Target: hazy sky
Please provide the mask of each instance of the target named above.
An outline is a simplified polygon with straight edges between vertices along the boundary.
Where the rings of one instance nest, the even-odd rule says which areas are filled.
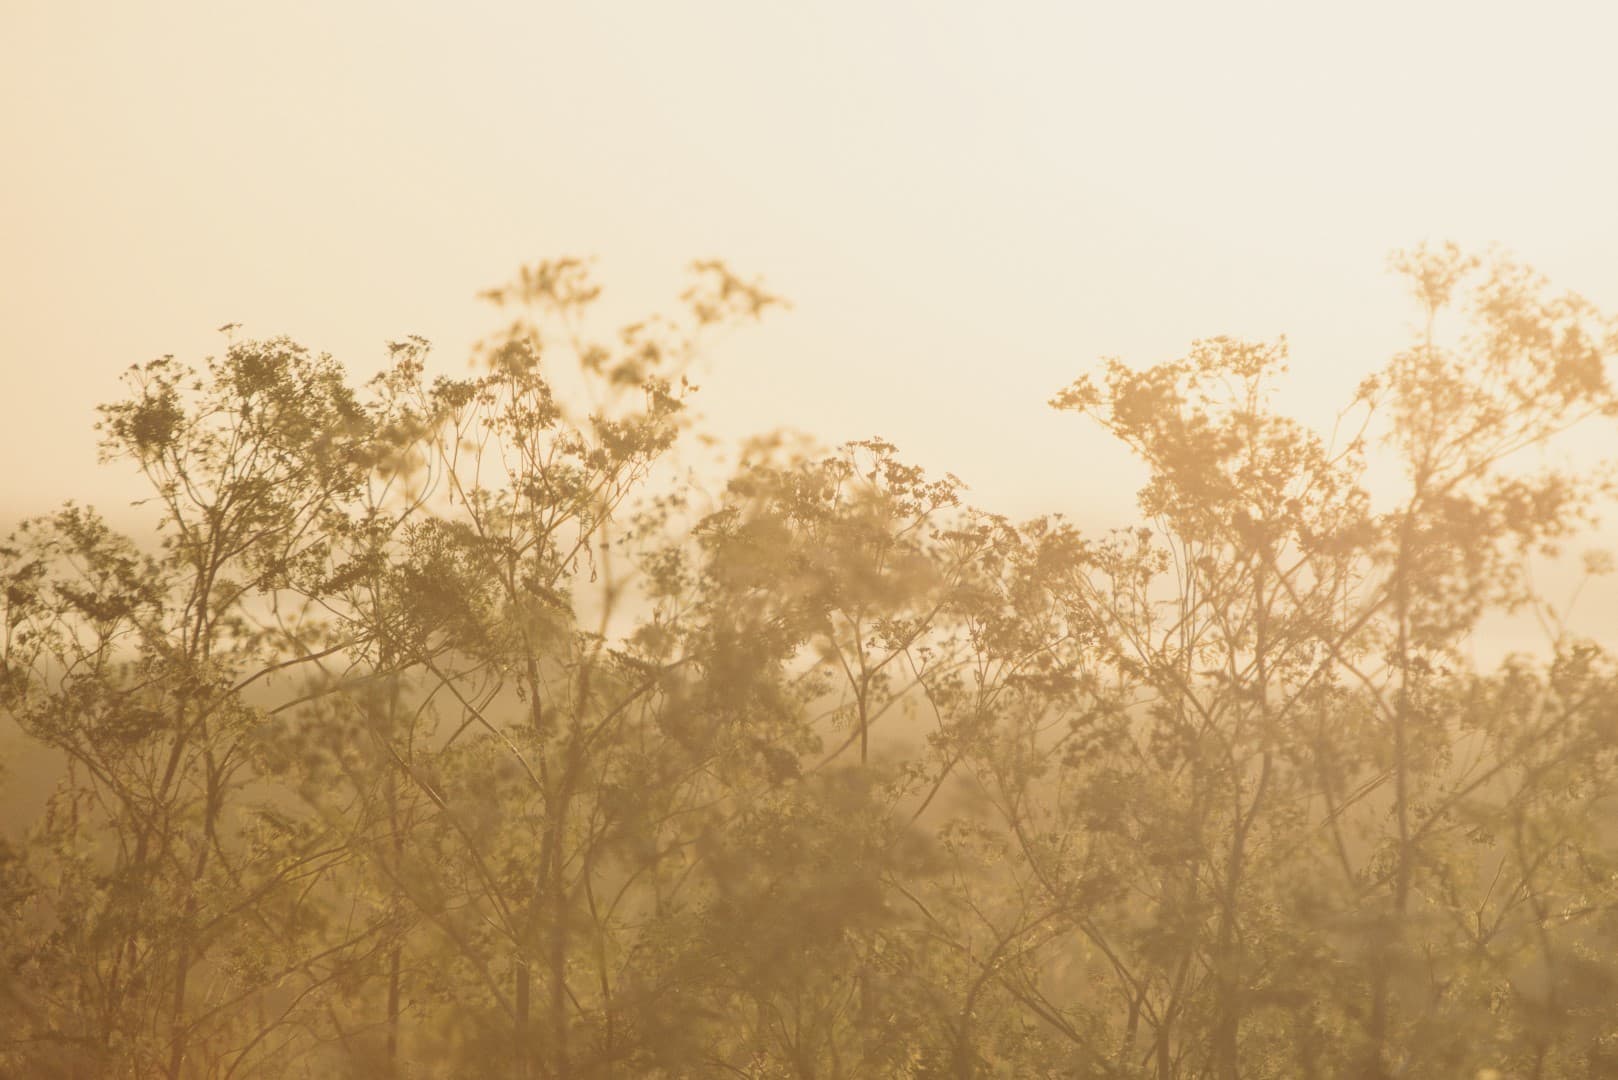
[[[65,497],[116,504],[126,482],[94,465],[92,405],[115,396],[121,368],[166,352],[194,360],[223,345],[213,327],[235,320],[257,337],[286,333],[369,374],[388,339],[415,332],[433,339],[452,370],[492,318],[472,297],[528,259],[593,253],[618,311],[631,315],[675,295],[688,259],[718,254],[792,298],[795,309],[719,349],[701,395],[711,426],[725,436],[795,425],[829,442],[881,433],[928,469],[959,473],[983,505],[1015,513],[1053,507],[1114,520],[1129,515],[1134,472],[1080,419],[1044,407],[1050,394],[1108,353],[1143,362],[1172,358],[1199,335],[1290,336],[1299,403],[1317,417],[1402,341],[1411,315],[1384,263],[1388,250],[1427,238],[1502,245],[1608,308],[1618,307],[1618,4],[1574,4],[766,2],[263,4],[6,0],[0,8],[0,383],[3,516],[46,510]]]

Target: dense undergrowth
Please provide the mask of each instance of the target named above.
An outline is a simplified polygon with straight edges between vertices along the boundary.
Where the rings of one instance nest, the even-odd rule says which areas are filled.
[[[1111,364],[1052,402],[1102,424],[1150,467],[1139,527],[1090,536],[1057,516],[1017,523],[970,508],[954,478],[928,476],[879,439],[807,456],[758,443],[723,490],[706,494],[658,468],[685,429],[686,371],[706,329],[759,316],[776,300],[717,264],[701,264],[682,320],[649,320],[597,345],[580,328],[597,291],[574,261],[541,264],[491,296],[513,319],[480,350],[481,377],[428,380],[425,341],[398,342],[386,371],[356,389],[336,364],[284,340],[237,343],[198,370],[168,358],[130,370],[128,396],[102,411],[106,455],[138,464],[162,521],[156,538],[123,536],[81,507],[29,522],[0,547],[5,606],[0,710],[62,767],[46,806],[0,847],[0,1072],[25,1077],[1431,1077],[1618,1076],[1618,671],[1600,646],[1554,631],[1544,652],[1480,672],[1464,661],[1467,636],[1489,611],[1544,609],[1522,568],[1529,555],[1574,548],[1606,488],[1603,474],[1542,467],[1539,453],[1575,423],[1618,416],[1605,366],[1618,345],[1610,321],[1505,259],[1479,262],[1446,247],[1401,256],[1426,328],[1350,401],[1331,440],[1272,411],[1285,346],[1214,339],[1147,370]],[[1366,457],[1396,454],[1404,485],[1386,505],[1366,494]],[[1096,480],[1075,460],[1039,465],[1068,499]],[[560,364],[582,375],[577,401],[546,376]]]

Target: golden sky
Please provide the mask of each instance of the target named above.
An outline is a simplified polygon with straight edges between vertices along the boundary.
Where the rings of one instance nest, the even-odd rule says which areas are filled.
[[[274,3],[6,0],[0,7],[0,454],[8,463],[0,515],[42,512],[66,497],[112,505],[127,497],[124,476],[95,467],[92,405],[116,395],[119,370],[165,352],[194,360],[224,344],[212,328],[236,320],[253,336],[287,333],[367,374],[381,363],[387,338],[425,334],[453,369],[493,318],[472,297],[528,259],[594,253],[616,312],[632,316],[675,295],[688,259],[717,254],[793,299],[794,310],[728,340],[705,375],[702,410],[725,437],[792,425],[829,442],[881,433],[930,470],[959,473],[981,505],[1015,514],[1057,508],[1113,522],[1130,516],[1135,472],[1078,418],[1045,408],[1049,395],[1108,353],[1144,363],[1173,357],[1199,335],[1290,336],[1294,354],[1293,402],[1315,421],[1403,341],[1411,314],[1384,263],[1389,250],[1428,239],[1505,245],[1564,285],[1618,308],[1618,7],[1610,3],[1469,4],[774,2]]]

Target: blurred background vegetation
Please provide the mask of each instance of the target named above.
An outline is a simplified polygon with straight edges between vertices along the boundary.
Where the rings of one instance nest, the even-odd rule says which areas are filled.
[[[1618,1069],[1618,672],[1608,651],[1569,629],[1567,600],[1535,588],[1533,560],[1562,559],[1580,580],[1612,572],[1612,556],[1584,547],[1612,475],[1566,464],[1554,448],[1618,416],[1607,366],[1618,345],[1613,320],[1506,256],[1428,245],[1394,257],[1414,303],[1410,338],[1321,433],[1276,407],[1287,342],[1213,337],[1154,367],[1110,362],[1056,392],[1052,404],[1126,448],[1146,477],[1133,527],[1083,531],[1057,514],[1017,520],[973,507],[956,477],[911,463],[881,438],[821,450],[784,435],[737,443],[726,484],[673,465],[692,425],[693,366],[717,332],[783,306],[760,282],[699,261],[676,312],[601,333],[588,264],[570,258],[531,266],[486,297],[502,314],[464,379],[429,375],[427,341],[403,338],[368,382],[288,339],[238,340],[196,366],[169,356],[128,370],[124,395],[100,410],[101,454],[139,474],[153,529],[126,533],[81,505],[24,522],[0,547],[10,820],[0,852],[0,1069],[24,1077],[1300,1077],[1613,1076]],[[1542,629],[1542,647],[1477,664],[1468,644],[1481,619],[1503,611]],[[1084,456],[1025,462],[1033,485],[1080,493],[1103,481]]]

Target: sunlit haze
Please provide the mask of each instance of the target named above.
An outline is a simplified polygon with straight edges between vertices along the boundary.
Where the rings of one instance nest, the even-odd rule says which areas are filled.
[[[967,3],[963,0],[303,2],[0,0],[0,1076],[249,1080],[1108,1077],[1165,1080],[1594,1080],[1618,1069],[1618,256],[1618,3]]]
[[[1099,434],[1043,405],[1052,392],[1108,354],[1143,364],[1176,356],[1196,336],[1290,337],[1297,393],[1323,421],[1359,378],[1402,343],[1413,313],[1384,264],[1389,251],[1429,238],[1508,247],[1560,285],[1617,305],[1618,73],[1609,56],[1618,16],[1604,3],[1494,6],[1378,3],[1339,9],[1283,4],[466,4],[114,4],[8,3],[0,39],[5,165],[0,174],[0,349],[7,414],[0,454],[32,465],[6,481],[6,515],[44,511],[66,497],[115,503],[126,481],[96,466],[88,426],[125,365],[169,352],[193,360],[222,346],[214,327],[233,320],[257,337],[286,333],[364,373],[380,363],[384,340],[419,332],[454,369],[492,318],[472,297],[525,259],[594,254],[610,300],[635,313],[674,295],[689,258],[718,255],[792,299],[794,310],[716,350],[700,405],[721,436],[795,426],[828,443],[882,433],[912,459],[965,478],[978,502],[1010,513],[1052,508],[1127,518],[1135,474]]]

